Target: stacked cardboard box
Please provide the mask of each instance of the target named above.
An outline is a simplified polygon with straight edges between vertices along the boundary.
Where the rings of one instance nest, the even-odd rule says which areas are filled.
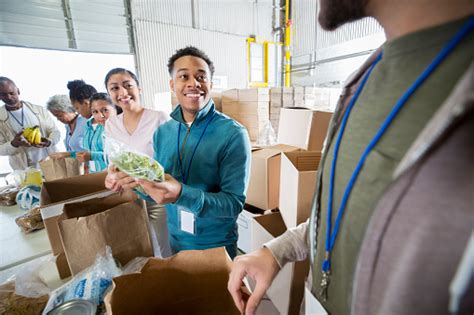
[[[275,131],[276,135],[278,135],[281,108],[286,107],[304,107],[304,87],[278,87],[270,89],[270,118],[271,124]]]
[[[309,87],[304,87],[304,97],[303,106],[307,108],[318,110],[329,111],[334,111],[336,104],[340,94],[341,89],[335,88],[310,87]]]
[[[269,103],[270,97],[268,88],[252,88],[250,89],[235,89],[227,90],[222,93],[222,112],[240,123],[247,128],[249,135],[251,141],[257,141],[266,124],[268,123],[270,110],[269,109]]]

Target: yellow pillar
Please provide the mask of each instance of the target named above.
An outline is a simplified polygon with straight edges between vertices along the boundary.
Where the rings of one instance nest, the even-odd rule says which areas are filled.
[[[285,40],[284,44],[285,54],[285,74],[284,78],[285,78],[284,86],[286,87],[290,87],[291,85],[291,79],[290,75],[291,67],[291,53],[290,49],[291,41],[291,21],[289,15],[289,0],[285,0]]]

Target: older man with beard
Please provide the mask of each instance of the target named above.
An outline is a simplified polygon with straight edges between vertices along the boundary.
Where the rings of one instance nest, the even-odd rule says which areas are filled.
[[[474,185],[474,147],[471,142],[474,131],[473,81],[474,73],[474,2],[470,0],[407,0],[320,0],[321,8],[318,22],[326,29],[332,30],[348,22],[372,16],[384,27],[387,40],[347,82],[328,132],[328,139],[318,173],[316,196],[309,220],[268,243],[261,249],[235,259],[228,286],[238,308],[246,314],[254,314],[261,299],[279,271],[286,263],[310,258],[311,300],[324,312],[337,315],[350,314],[447,314],[449,310],[472,314],[474,306],[474,287],[471,276],[466,276],[467,295],[449,296],[449,288],[474,227],[474,213],[472,209]],[[256,288],[245,305],[240,288],[245,275],[256,281]]]

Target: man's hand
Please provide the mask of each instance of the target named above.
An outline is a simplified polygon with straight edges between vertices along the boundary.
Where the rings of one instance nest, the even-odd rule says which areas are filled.
[[[137,179],[137,183],[141,185],[144,189],[147,194],[156,202],[160,204],[174,203],[179,197],[181,193],[182,187],[181,183],[168,174],[165,174],[165,181],[161,182],[150,181],[141,179]]]
[[[41,141],[39,144],[32,145],[39,148],[49,147],[51,145],[51,141],[48,139],[43,137],[42,136]]]
[[[91,160],[91,156],[90,152],[86,151],[81,151],[83,152],[76,152],[76,159],[80,162],[87,162]]]
[[[11,145],[14,147],[31,147],[31,144],[27,141],[23,135],[23,131],[19,131],[21,132],[17,133],[11,142]]]
[[[262,298],[271,284],[273,280],[279,271],[279,265],[268,248],[263,248],[254,252],[241,256],[237,256],[234,260],[228,283],[228,290],[231,294],[235,304],[241,313],[248,315],[254,315],[257,308]],[[253,279],[256,285],[255,289],[248,300],[246,306],[243,298],[241,288],[243,279],[246,275]]]
[[[131,177],[125,173],[120,171],[115,165],[111,164],[107,170],[108,173],[105,180],[105,187],[116,192],[120,192],[124,190],[129,190],[135,188],[138,184],[135,179]]]

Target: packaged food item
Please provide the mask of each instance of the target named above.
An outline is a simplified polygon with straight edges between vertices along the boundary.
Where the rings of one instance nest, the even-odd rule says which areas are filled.
[[[48,300],[48,295],[44,295],[36,297],[28,297],[16,294],[15,291],[15,281],[10,281],[0,285],[0,314],[11,315],[38,315],[42,312],[45,307]]]
[[[41,187],[36,185],[26,185],[19,190],[16,196],[16,201],[20,208],[27,211],[34,208],[35,207],[39,206],[40,202],[40,197]]]
[[[64,303],[59,305],[50,311],[49,310],[48,315],[61,315],[72,314],[91,315],[95,315],[97,308],[95,304],[90,301],[86,300],[77,299],[75,300],[70,300]]]
[[[34,231],[39,230],[44,228],[44,224],[41,216],[40,207],[36,207],[28,211],[28,213],[16,218],[15,221],[16,223],[22,230],[26,234]]]
[[[121,275],[120,269],[118,268],[112,255],[111,247],[107,246],[105,256],[98,254],[94,264],[76,275],[68,282],[51,293],[50,298],[44,310],[44,314],[49,314],[49,312],[58,306],[68,301],[78,299],[91,301],[90,302],[97,306],[103,303],[103,299],[106,291],[112,283],[112,278]]]
[[[112,138],[105,138],[105,152],[109,160],[122,171],[134,178],[150,180],[151,181],[164,181],[164,169],[157,161],[150,157],[135,151],[128,146]],[[138,190],[143,193],[143,188]]]
[[[19,188],[13,185],[7,185],[9,186],[0,187],[0,205],[3,206],[8,206],[15,205],[16,203],[16,196],[19,190]]]

